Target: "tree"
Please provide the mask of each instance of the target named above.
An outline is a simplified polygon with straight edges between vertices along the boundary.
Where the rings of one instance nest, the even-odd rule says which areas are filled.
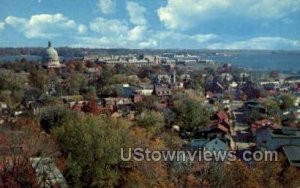
[[[73,73],[72,73],[68,81],[69,82],[68,93],[70,95],[77,95],[79,94],[81,89],[86,87],[87,85],[87,80],[83,74]]]
[[[30,72],[29,78],[28,78],[31,85],[35,87],[43,92],[45,92],[49,89],[50,79],[46,71],[38,69],[32,69]]]
[[[250,111],[246,113],[245,114],[245,121],[249,124],[250,124],[258,120],[260,120],[266,118],[266,116],[265,115],[260,113],[260,112],[256,110],[251,110],[253,111]]]
[[[140,127],[146,128],[150,134],[154,135],[158,133],[164,126],[164,119],[163,115],[159,112],[147,110],[144,110],[137,119],[137,125]]]
[[[46,132],[50,132],[51,129],[57,127],[61,126],[65,123],[69,121],[73,118],[74,114],[72,112],[65,108],[60,106],[56,106],[52,107],[49,107],[41,113],[40,122],[41,126]]]
[[[25,79],[19,76],[15,73],[10,71],[5,72],[0,74],[0,101],[4,101],[10,108],[12,108],[16,105],[20,103],[22,99],[24,94],[23,91],[23,84],[25,83]]]
[[[3,170],[0,170],[0,187],[38,187],[37,177],[35,170],[32,166],[30,159],[32,157],[42,157],[56,158],[58,151],[56,146],[50,136],[41,131],[38,122],[31,118],[20,117],[8,128],[3,128],[2,133],[7,139],[3,142],[1,142],[1,147],[9,148],[9,163],[5,164]],[[10,128],[13,127],[18,130],[16,131]]]
[[[56,139],[63,153],[67,158],[67,167],[66,178],[71,187],[110,187],[117,186],[121,177],[121,172],[120,168],[122,162],[120,156],[121,148],[130,147],[135,142],[132,141],[132,136],[128,128],[128,123],[120,120],[114,120],[106,118],[99,119],[99,118],[82,114],[74,117],[69,122],[65,122],[62,126],[54,128],[52,132]]]
[[[174,123],[179,125],[182,129],[187,131],[191,131],[199,127],[203,127],[207,126],[211,123],[210,118],[211,114],[208,110],[203,107],[201,103],[194,99],[186,98],[187,99],[183,99],[175,101],[174,102],[174,107],[173,112],[174,110],[175,116]]]
[[[284,110],[288,109],[292,107],[294,103],[292,98],[288,95],[283,95],[283,97],[282,95],[280,99],[281,101],[280,108]]]
[[[141,112],[146,109],[149,110],[157,110],[157,104],[156,106],[158,98],[156,96],[152,95],[148,96],[143,97],[143,100],[139,103],[137,105],[137,109],[140,113]]]
[[[37,179],[38,179],[33,168],[32,168],[30,163],[27,161],[22,161],[20,162],[15,164],[13,168],[8,167],[10,166],[4,167],[3,171],[0,171],[0,187],[27,187],[38,188],[38,184]]]

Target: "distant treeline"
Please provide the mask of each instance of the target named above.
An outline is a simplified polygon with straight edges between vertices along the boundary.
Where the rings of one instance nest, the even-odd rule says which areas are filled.
[[[209,52],[206,50],[193,50],[171,49],[162,49],[164,50],[156,49],[102,49],[80,48],[58,47],[56,49],[58,52],[60,56],[78,57],[88,55],[115,55],[136,54],[142,54],[157,55],[165,53],[175,53],[192,54],[196,55],[202,52]],[[28,47],[24,48],[0,48],[0,55],[30,55],[39,56],[43,55],[45,48],[37,47]]]
[[[247,53],[274,53],[295,54],[299,54],[300,51],[280,51],[258,50],[217,50],[195,49],[103,49],[81,48],[59,47],[56,49],[60,56],[75,57],[82,57],[88,55],[117,55],[136,54],[140,54],[159,55],[165,53],[188,54],[195,55],[199,55],[203,54],[208,55],[214,55],[226,53],[226,54]],[[16,48],[9,47],[5,48],[0,48],[0,55],[25,55],[42,56],[44,52],[45,48],[37,47],[32,47]]]

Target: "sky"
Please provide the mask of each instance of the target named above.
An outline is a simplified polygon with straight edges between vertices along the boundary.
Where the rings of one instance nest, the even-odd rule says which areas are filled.
[[[51,40],[54,47],[60,47],[64,46],[75,47],[104,48],[141,48],[158,49],[162,48],[191,49],[257,49],[280,50],[300,50],[300,0],[0,0],[0,47],[42,47],[47,46],[47,41]]]

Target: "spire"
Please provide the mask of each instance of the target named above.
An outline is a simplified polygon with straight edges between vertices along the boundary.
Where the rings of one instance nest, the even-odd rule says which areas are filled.
[[[51,41],[48,41],[48,47],[51,47]]]
[[[173,83],[176,83],[176,70],[174,68],[173,75]]]

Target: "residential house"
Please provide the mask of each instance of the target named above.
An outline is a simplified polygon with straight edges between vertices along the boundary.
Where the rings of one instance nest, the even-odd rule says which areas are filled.
[[[184,83],[182,82],[178,82],[170,84],[170,88],[173,89],[183,89],[184,87]]]
[[[267,90],[276,90],[280,88],[280,82],[278,81],[261,81],[260,84],[262,86]]]
[[[251,111],[256,111],[262,113],[266,113],[266,108],[259,102],[255,100],[248,100],[250,101],[246,101],[244,104],[244,109],[247,113],[248,110],[248,112]]]
[[[291,77],[287,77],[284,81],[284,83],[291,84],[300,83],[300,76],[289,76]]]
[[[282,147],[284,153],[288,160],[290,165],[293,166],[300,168],[300,145],[286,145]]]
[[[255,136],[257,131],[263,127],[268,127],[272,129],[278,129],[281,127],[277,124],[276,124],[270,120],[266,119],[262,119],[262,120],[255,121],[255,122],[251,124],[251,128],[250,129],[253,136]]]
[[[205,151],[225,151],[229,149],[226,138],[224,139],[216,137],[217,138],[209,139],[202,138],[198,139],[194,139],[192,140],[188,143],[188,147],[194,150],[198,150],[201,149]]]
[[[164,85],[155,85],[154,88],[154,94],[160,97],[169,96],[172,94],[171,91],[171,90],[168,86]]]
[[[135,92],[138,94],[144,96],[149,96],[153,94],[153,88],[154,88],[152,84],[141,84],[137,86],[136,85]]]
[[[257,131],[256,134],[256,144],[258,149],[263,150],[270,150],[274,151],[279,149],[283,146],[288,145],[300,145],[300,130],[296,128],[288,127],[283,127],[280,129],[273,129],[270,127],[266,126]]]
[[[229,149],[228,144],[219,138],[214,138],[214,139],[206,143],[204,147],[204,150],[209,151],[225,151]]]

